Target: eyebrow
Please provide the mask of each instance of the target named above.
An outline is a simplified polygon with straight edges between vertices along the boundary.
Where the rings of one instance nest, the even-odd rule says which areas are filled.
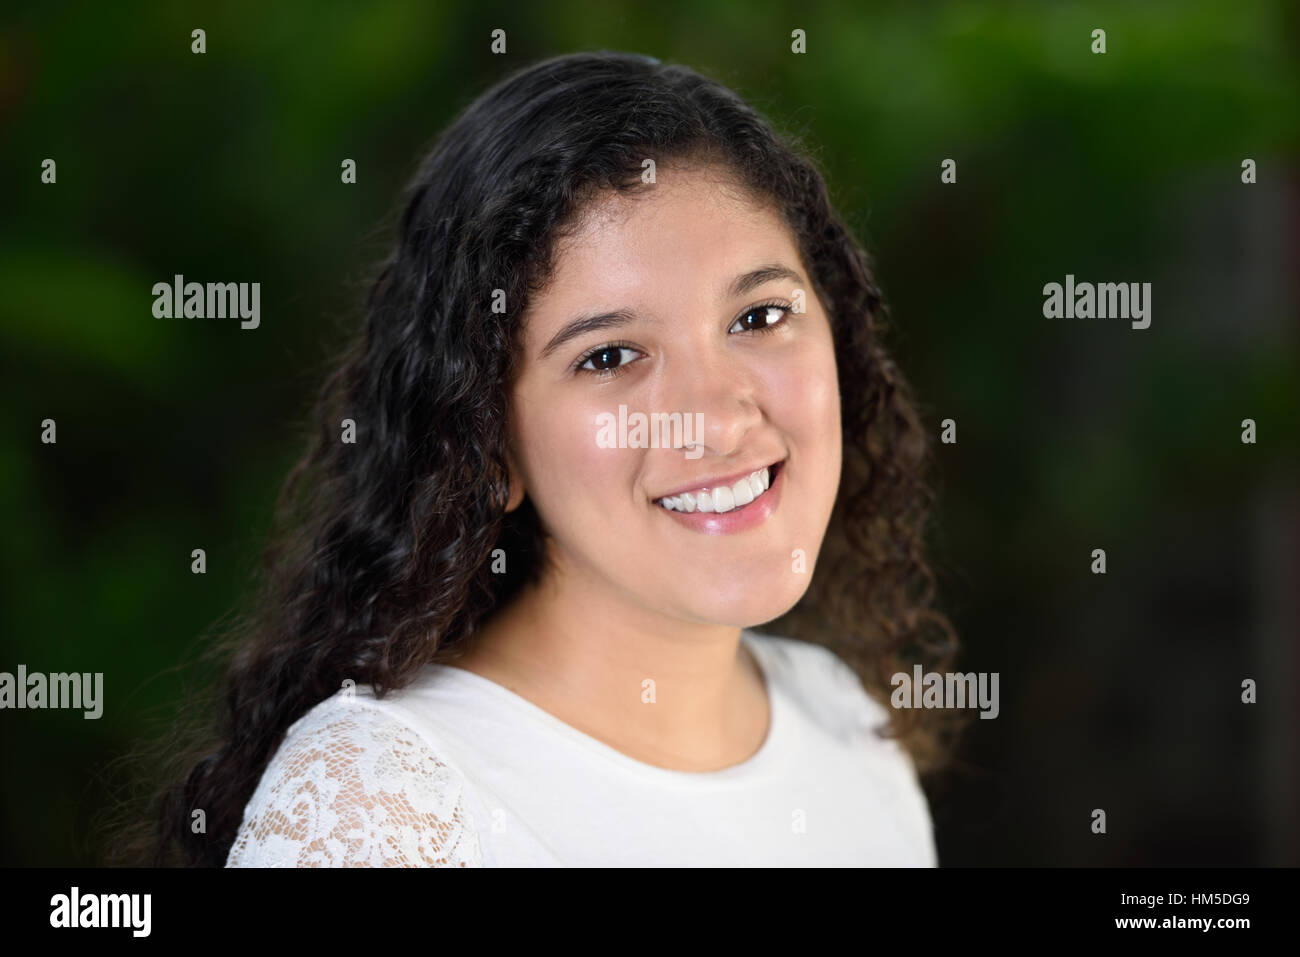
[[[622,308],[611,311],[579,317],[568,323],[554,335],[541,352],[540,357],[545,359],[567,342],[590,333],[618,327],[634,322],[642,317],[630,309]],[[727,298],[738,298],[767,283],[782,279],[802,284],[804,280],[800,274],[780,263],[769,263],[735,277],[727,288]]]

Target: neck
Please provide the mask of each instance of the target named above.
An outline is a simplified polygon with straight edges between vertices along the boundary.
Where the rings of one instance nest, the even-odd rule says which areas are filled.
[[[700,772],[716,770],[743,762],[757,750],[767,733],[768,703],[759,666],[740,642],[740,627],[670,619],[619,595],[580,581],[577,576],[553,565],[540,584],[526,587],[511,604],[490,618],[455,665],[496,681],[581,731],[644,763],[671,769]]]

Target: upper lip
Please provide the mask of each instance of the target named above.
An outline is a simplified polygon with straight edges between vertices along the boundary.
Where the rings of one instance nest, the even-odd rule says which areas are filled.
[[[734,485],[737,481],[765,468],[772,468],[784,461],[784,459],[766,461],[754,467],[728,474],[708,477],[680,487],[673,491],[668,492],[653,498],[654,502],[688,492]]]

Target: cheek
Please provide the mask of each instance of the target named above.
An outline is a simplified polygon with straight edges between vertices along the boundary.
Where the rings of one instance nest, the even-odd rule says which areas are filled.
[[[632,451],[602,448],[597,441],[599,429],[598,414],[611,410],[585,397],[552,396],[546,399],[530,401],[526,396],[516,402],[516,444],[527,490],[544,523],[556,534],[563,534],[563,529],[576,523],[584,526],[599,525],[610,513],[600,504],[612,504],[621,493],[625,496],[633,466],[629,459]]]
[[[813,455],[837,475],[839,470],[841,432],[839,387],[833,347],[828,327],[824,336],[809,340],[785,355],[780,363],[771,369],[767,377],[774,405],[773,417],[798,447],[796,451]]]

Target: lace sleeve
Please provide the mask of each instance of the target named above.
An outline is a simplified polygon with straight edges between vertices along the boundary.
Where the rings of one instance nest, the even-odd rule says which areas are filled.
[[[439,760],[417,732],[379,709],[354,701],[333,700],[314,709],[289,730],[245,809],[242,823],[227,859],[227,867],[482,866],[477,836],[463,800],[464,778]]]

